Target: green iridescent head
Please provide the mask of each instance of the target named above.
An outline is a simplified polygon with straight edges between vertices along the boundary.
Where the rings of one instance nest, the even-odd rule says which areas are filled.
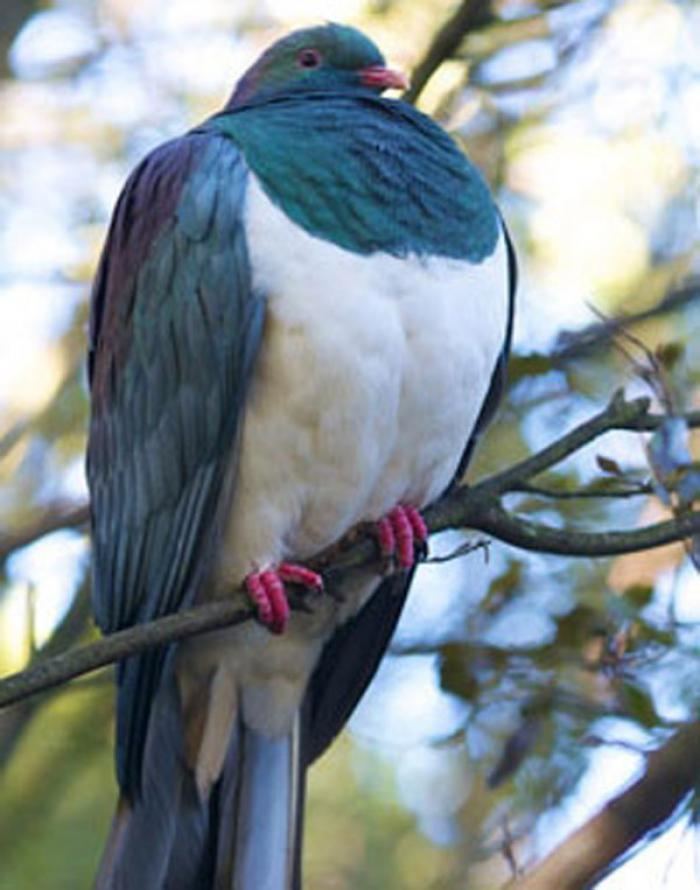
[[[408,85],[404,76],[386,67],[384,58],[377,46],[361,32],[351,27],[333,23],[292,32],[268,48],[239,81],[227,106],[229,109],[268,100],[280,95],[364,89],[379,94],[389,88],[404,88]]]

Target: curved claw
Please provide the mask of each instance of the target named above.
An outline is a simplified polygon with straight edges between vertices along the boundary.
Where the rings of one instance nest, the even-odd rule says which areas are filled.
[[[400,569],[410,569],[416,561],[427,553],[428,530],[421,514],[415,507],[398,505],[388,514],[376,523],[376,532],[382,557],[389,559],[395,559]]]
[[[284,630],[289,618],[290,610],[283,582],[275,570],[266,570],[266,571],[250,573],[245,579],[245,587],[257,611],[258,620],[274,634],[281,634]]]
[[[296,584],[317,592],[323,591],[323,579],[319,574],[305,567],[290,563],[282,563],[278,567],[250,573],[244,580],[245,587],[257,611],[258,620],[274,634],[280,634],[284,632],[290,617],[290,607],[285,584]]]

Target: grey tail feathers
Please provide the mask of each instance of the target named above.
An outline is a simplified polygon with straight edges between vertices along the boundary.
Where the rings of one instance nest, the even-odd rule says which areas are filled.
[[[301,887],[300,868],[301,832],[304,794],[304,774],[299,745],[299,722],[289,734],[271,739],[239,723],[234,729],[222,775],[206,800],[201,800],[192,771],[185,763],[181,711],[175,679],[169,676],[162,684],[154,702],[145,748],[141,793],[135,801],[120,800],[96,880],[95,890],[282,890],[297,890]]]

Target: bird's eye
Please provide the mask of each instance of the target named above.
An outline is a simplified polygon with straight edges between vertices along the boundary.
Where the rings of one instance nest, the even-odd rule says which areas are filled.
[[[299,66],[305,68],[314,68],[319,66],[321,62],[321,54],[315,49],[304,49],[299,52],[297,59]]]

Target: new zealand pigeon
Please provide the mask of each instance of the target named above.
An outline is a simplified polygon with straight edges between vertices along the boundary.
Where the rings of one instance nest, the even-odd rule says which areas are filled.
[[[508,236],[483,179],[442,129],[409,105],[381,94],[406,84],[367,37],[350,27],[332,24],[292,33],[269,48],[240,80],[224,109],[188,133],[153,150],[130,175],[116,206],[93,289],[89,365],[92,404],[88,456],[94,550],[94,607],[97,623],[107,633],[216,598],[247,594],[260,619],[127,659],[118,669],[117,770],[121,796],[96,883],[102,890],[285,890],[301,886],[300,859],[305,770],[339,732],[369,682],[396,625],[426,533],[419,510],[438,498],[460,474],[499,396],[510,339],[516,266]],[[362,524],[374,524],[382,551],[395,559],[393,575],[365,568],[332,591],[303,563]],[[288,594],[305,590],[302,610],[289,610]]]

